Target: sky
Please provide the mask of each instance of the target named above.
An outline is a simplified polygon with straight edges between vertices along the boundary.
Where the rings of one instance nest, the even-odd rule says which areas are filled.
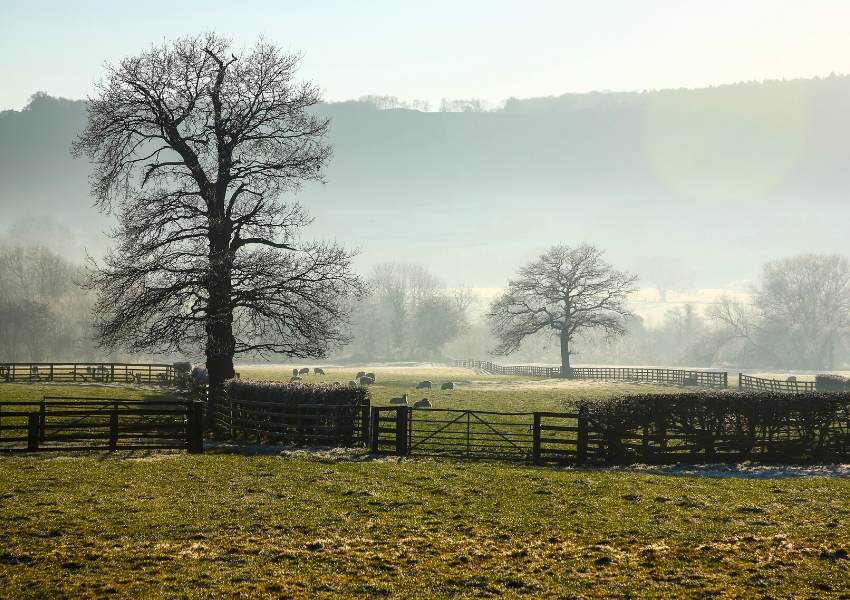
[[[528,97],[597,90],[634,90],[703,86],[740,81],[820,76],[850,71],[850,3],[846,0],[744,1],[608,0],[575,2],[539,0],[505,2],[493,0],[406,2],[375,0],[364,2],[329,0],[323,2],[186,0],[179,2],[0,0],[0,109],[21,109],[36,90],[74,99],[86,97],[103,73],[103,64],[136,53],[154,43],[211,29],[234,39],[238,45],[250,45],[260,35],[289,50],[303,54],[302,75],[320,84],[327,100],[346,100],[373,93],[428,101],[436,108],[442,98],[481,98],[494,105],[509,97]]]

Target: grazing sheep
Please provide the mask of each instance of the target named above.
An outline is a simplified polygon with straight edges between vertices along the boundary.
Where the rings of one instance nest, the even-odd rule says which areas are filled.
[[[357,382],[353,380],[350,380],[347,385],[349,389],[356,389],[358,386]]]
[[[375,380],[371,377],[365,376],[361,376],[358,381],[362,385],[366,385],[373,384]]]
[[[426,381],[421,381],[418,385],[417,383],[416,389],[431,389],[432,387],[432,382],[428,380],[424,380]]]
[[[299,376],[309,374],[309,368],[305,367],[306,368],[301,368],[298,373]]]
[[[791,383],[797,383],[797,379],[796,376],[789,376],[788,378],[787,376],[786,382]]]
[[[375,380],[376,378],[375,374],[371,372],[367,372],[366,374],[365,372],[365,376]]]
[[[292,376],[296,377],[299,375],[299,371],[297,368],[293,368],[292,372]]]
[[[365,376],[367,374],[363,371],[358,371],[358,372],[355,377],[355,379],[358,379]]]
[[[299,376],[292,376],[290,379],[290,383],[300,383],[302,380],[303,379]]]
[[[318,368],[314,368],[314,374],[319,375],[325,375],[324,369],[316,367]]]
[[[397,405],[406,405],[408,401],[408,396],[406,393],[399,397],[394,397],[390,399],[390,404]]]
[[[413,404],[413,408],[431,408],[432,406],[431,402],[426,398],[422,398],[421,400],[417,401]]]
[[[454,386],[453,382],[445,382],[441,384],[441,390],[453,390]]]

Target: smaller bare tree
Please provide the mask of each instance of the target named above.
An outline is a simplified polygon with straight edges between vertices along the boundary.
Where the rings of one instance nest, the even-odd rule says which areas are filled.
[[[516,278],[510,281],[506,292],[491,304],[488,314],[493,332],[500,341],[494,352],[500,355],[507,355],[519,349],[525,338],[541,331],[549,331],[560,340],[562,377],[568,377],[570,373],[571,341],[582,330],[600,329],[610,336],[619,336],[626,332],[623,319],[632,314],[626,307],[627,295],[633,291],[637,277],[627,272],[615,270],[602,259],[602,252],[592,245],[584,244],[574,248],[564,245],[553,246],[538,258],[521,269]]]

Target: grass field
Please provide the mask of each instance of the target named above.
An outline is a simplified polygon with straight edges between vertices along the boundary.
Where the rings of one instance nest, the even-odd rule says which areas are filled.
[[[850,597],[850,479],[843,477],[767,478],[676,476],[635,471],[563,470],[485,462],[373,459],[359,451],[334,453],[236,454],[214,449],[203,455],[175,453],[16,457],[0,457],[0,598],[99,597],[171,598],[248,597],[266,598],[595,597]],[[464,369],[375,367],[378,380],[371,390],[377,404],[412,388],[421,379],[456,381],[454,393],[431,391],[436,406],[514,410],[555,409],[620,393],[672,389],[638,384],[546,381],[478,375]],[[0,399],[40,399],[43,394],[141,398],[161,393],[155,389],[2,384]],[[243,377],[286,379],[291,369],[276,372],[268,367],[239,367]],[[349,380],[355,371],[329,370],[325,380]]]
[[[848,551],[850,547],[850,480],[839,478],[753,480],[666,476],[620,472],[564,471],[486,463],[443,463],[419,460],[358,462],[295,458],[206,454],[202,456],[162,455],[145,458],[6,458],[0,465],[0,594],[6,598],[124,596],[143,598],[270,597],[338,598],[357,597],[537,597],[686,596],[833,597],[850,592]]]

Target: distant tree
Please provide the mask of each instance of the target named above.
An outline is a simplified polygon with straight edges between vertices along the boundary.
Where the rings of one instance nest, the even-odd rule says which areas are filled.
[[[93,273],[88,285],[99,293],[94,320],[102,345],[136,350],[195,352],[203,346],[211,389],[210,416],[224,380],[234,376],[233,360],[236,353],[278,353],[299,357],[323,356],[328,348],[344,341],[349,296],[360,294],[361,284],[350,268],[350,253],[330,243],[299,242],[298,231],[311,221],[299,205],[281,201],[281,194],[297,190],[304,181],[319,181],[332,148],[324,141],[329,122],[311,112],[321,99],[316,85],[294,81],[298,58],[260,40],[251,50],[235,54],[229,41],[211,33],[160,46],[112,66],[88,107],[88,124],[71,148],[76,156],[88,156],[93,163],[92,191],[100,209],[119,212],[119,225],[113,234],[117,247]]]
[[[716,336],[723,347],[735,341],[738,346],[737,360],[746,364],[761,364],[786,368],[829,369],[834,367],[837,353],[844,345],[850,335],[850,263],[844,256],[807,254],[767,263],[764,267],[761,281],[754,289],[752,302],[747,304],[726,298],[710,309],[709,314],[721,327],[720,332],[726,334]]]
[[[370,296],[355,305],[354,333],[355,341],[352,351],[368,358],[433,360],[442,356],[445,345],[466,330],[468,323],[468,310],[473,298],[467,288],[448,289],[438,277],[420,265],[416,264],[390,262],[376,265],[368,281],[371,292]]]
[[[633,291],[637,276],[613,269],[602,257],[602,252],[593,246],[585,244],[577,247],[561,245],[551,247],[536,260],[523,267],[516,278],[510,281],[506,292],[491,304],[488,314],[493,332],[500,341],[494,353],[504,355],[515,352],[527,337],[541,331],[548,331],[559,339],[563,377],[569,376],[570,367],[571,342],[579,332],[596,329],[602,331],[608,336],[619,336],[626,332],[623,319],[632,314],[626,307],[627,295]]]
[[[834,368],[836,348],[850,332],[850,263],[847,258],[839,255],[819,255],[807,254],[767,263],[764,267],[761,284],[756,291],[754,303],[760,314],[764,336],[775,339],[782,339],[786,356],[796,359],[798,368]]]

